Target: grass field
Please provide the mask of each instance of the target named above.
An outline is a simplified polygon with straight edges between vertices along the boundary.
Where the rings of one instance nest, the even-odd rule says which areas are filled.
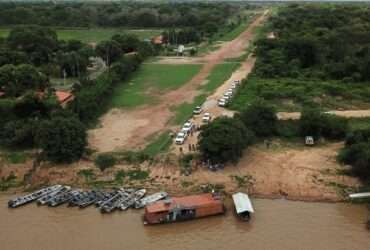
[[[160,34],[163,31],[159,29],[143,30],[127,30],[123,29],[101,28],[92,28],[90,29],[57,29],[58,39],[63,40],[73,40],[71,39],[79,40],[86,43],[99,42],[111,38],[114,34],[127,33],[136,35],[141,39],[151,38],[152,37]],[[7,37],[11,28],[0,28],[0,37]]]
[[[112,99],[112,107],[128,107],[130,108],[145,104],[156,103],[156,96],[157,96],[169,90],[176,89],[190,80],[195,74],[199,72],[201,65],[195,64],[179,65],[157,64],[143,64],[137,72],[136,71],[129,81],[126,81],[117,87],[117,88],[114,92]]]
[[[370,108],[368,101],[370,97],[370,86],[365,83],[346,83],[339,81],[325,81],[294,79],[263,79],[255,77],[250,77],[243,85],[236,96],[233,99],[229,107],[235,110],[242,110],[245,106],[258,98],[262,98],[269,102],[276,107],[278,111],[300,111],[304,105],[317,105],[326,110],[332,110],[337,109],[341,110],[362,109],[366,109]]]

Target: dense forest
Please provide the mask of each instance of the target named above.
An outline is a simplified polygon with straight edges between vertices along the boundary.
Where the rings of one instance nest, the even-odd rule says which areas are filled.
[[[267,38],[259,40],[258,45],[257,53],[256,75],[263,77],[303,77],[323,79],[332,79],[350,81],[370,81],[370,36],[369,30],[370,24],[370,8],[366,6],[328,5],[290,5],[289,7],[281,9],[278,15],[274,16],[271,20],[271,30],[274,32],[276,39],[271,39]]]
[[[109,27],[169,27],[189,27],[205,29],[211,27],[223,25],[230,16],[238,12],[238,10],[250,6],[222,3],[166,3],[166,4],[130,2],[114,3],[93,3],[63,3],[59,4],[49,3],[0,3],[0,26],[26,24],[34,24],[46,26],[81,27],[90,27],[94,26]]]

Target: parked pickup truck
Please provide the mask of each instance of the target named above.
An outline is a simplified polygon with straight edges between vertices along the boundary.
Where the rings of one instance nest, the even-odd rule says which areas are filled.
[[[209,114],[207,111],[207,114],[206,112],[202,118],[202,122],[206,123],[210,122],[211,118],[210,112]]]
[[[200,106],[198,106],[193,110],[193,114],[196,115],[201,114],[203,110],[202,109]]]
[[[225,107],[227,103],[227,101],[223,98],[222,98],[218,100],[218,106],[223,107]]]
[[[183,133],[189,134],[193,127],[194,126],[192,122],[189,121],[185,123],[182,128],[181,132],[185,132]]]
[[[182,145],[185,141],[187,134],[183,132],[179,132],[176,137],[175,139],[175,143],[179,145]]]

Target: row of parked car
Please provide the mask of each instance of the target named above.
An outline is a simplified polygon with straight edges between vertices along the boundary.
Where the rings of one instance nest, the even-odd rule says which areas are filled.
[[[240,84],[240,80],[235,80],[231,85],[230,87],[218,101],[218,106],[223,107],[227,106],[227,105],[231,100],[231,99],[235,93],[237,88],[238,88]]]
[[[175,143],[179,145],[182,145],[185,141],[186,139],[195,127],[195,124],[190,121],[187,121],[183,126],[181,130],[177,135],[175,139]],[[207,123],[211,121],[212,118],[210,113],[208,112],[207,112],[203,114],[202,121],[203,123]],[[201,106],[197,106],[193,111],[193,114],[196,115],[200,115],[203,111],[202,107]]]

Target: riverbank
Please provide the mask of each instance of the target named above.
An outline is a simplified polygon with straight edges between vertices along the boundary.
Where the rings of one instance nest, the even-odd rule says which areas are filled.
[[[11,193],[24,191],[44,185],[61,184],[84,188],[95,188],[128,187],[145,188],[150,192],[164,190],[175,196],[198,193],[214,189],[229,194],[238,191],[245,191],[254,197],[273,198],[283,198],[289,200],[334,202],[345,201],[348,193],[355,191],[361,184],[357,179],[343,174],[346,167],[338,164],[336,160],[337,154],[343,143],[328,143],[311,147],[304,147],[301,142],[280,141],[276,138],[268,149],[263,143],[257,144],[248,149],[237,165],[228,165],[222,170],[213,172],[194,162],[191,167],[192,173],[187,176],[183,174],[182,168],[177,155],[166,154],[158,157],[153,161],[140,164],[120,164],[101,172],[92,161],[85,160],[69,165],[52,165],[48,163],[42,163],[32,175],[27,185],[23,183],[11,189]],[[3,164],[0,173],[0,178],[7,178],[12,172],[18,182],[22,181],[24,177],[32,168],[32,161],[20,164]]]

